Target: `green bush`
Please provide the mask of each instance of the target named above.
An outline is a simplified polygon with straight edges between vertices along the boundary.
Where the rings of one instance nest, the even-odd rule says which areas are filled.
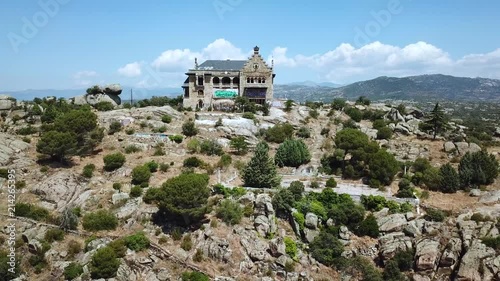
[[[242,114],[242,118],[254,120],[255,118],[254,114],[251,112],[246,112]]]
[[[91,213],[86,214],[83,218],[82,226],[86,230],[92,231],[109,230],[114,230],[118,225],[118,220],[114,214],[107,210],[98,210],[98,211]]]
[[[441,210],[432,208],[429,208],[426,210],[426,214],[424,218],[429,221],[443,222],[444,221],[446,217],[445,213]]]
[[[186,251],[190,251],[192,248],[193,244],[192,239],[190,234],[188,232],[183,238],[180,245],[182,249]]]
[[[241,155],[243,155],[247,153],[248,149],[248,145],[243,136],[237,136],[239,137],[235,137],[230,140],[230,145],[235,151],[236,149],[236,154]]]
[[[167,127],[165,126],[162,126],[154,128],[152,130],[153,133],[165,133],[167,131]]]
[[[296,136],[300,138],[310,138],[310,130],[306,127],[302,127],[296,132]]]
[[[122,167],[126,160],[125,156],[121,153],[117,152],[119,153],[109,154],[103,157],[104,165],[104,169],[107,171],[112,171]]]
[[[33,127],[30,125],[28,125],[28,126],[20,128],[15,132],[19,135],[29,135],[37,133],[37,129]]]
[[[288,123],[280,123],[266,130],[265,135],[265,140],[271,142],[277,143],[281,143],[285,141],[286,139],[291,138],[293,137],[294,129],[292,125]]]
[[[204,274],[200,272],[193,271],[191,272],[186,272],[182,273],[181,280],[182,281],[209,281],[210,279],[209,277]]]
[[[350,107],[346,109],[345,108],[345,113],[354,121],[356,122],[360,122],[361,121],[363,116],[362,112],[358,109],[354,107]]]
[[[384,139],[388,140],[392,138],[393,133],[391,129],[389,127],[385,126],[386,127],[382,127],[377,130],[377,139]]]
[[[189,153],[196,153],[200,151],[200,142],[198,138],[192,138],[187,142],[186,147]]]
[[[91,276],[93,279],[106,278],[111,278],[116,276],[116,273],[120,265],[120,261],[117,257],[116,253],[112,248],[108,247],[103,247],[96,251],[92,258],[89,268],[90,270]]]
[[[157,171],[159,166],[159,164],[154,161],[150,161],[145,164],[145,166],[147,166],[150,172],[153,173]]]
[[[183,139],[183,136],[181,135],[171,135],[170,134],[169,139],[172,141],[178,144],[181,143],[182,143]]]
[[[243,210],[239,203],[227,199],[222,201],[216,211],[216,216],[227,224],[229,225],[233,225],[238,224],[241,220],[243,216]]]
[[[64,278],[67,280],[72,280],[83,274],[83,266],[77,263],[73,262],[64,268]]]
[[[164,123],[171,123],[172,119],[172,117],[170,115],[166,114],[167,115],[163,115],[161,118],[161,121]]]
[[[15,215],[18,216],[30,218],[39,221],[46,220],[49,216],[49,212],[47,209],[33,205],[24,203],[16,203],[15,206]]]
[[[295,181],[291,182],[289,187],[288,188],[288,189],[294,197],[295,201],[299,201],[302,197],[303,192],[304,194],[305,187],[303,183],[299,181]]]
[[[129,145],[127,146],[126,146],[124,150],[126,154],[129,154],[139,152],[142,150],[139,146],[133,145]]]
[[[329,178],[326,182],[326,187],[329,187],[334,188],[338,185],[337,184],[336,180],[333,177]]]
[[[230,166],[232,162],[232,158],[231,155],[227,154],[222,154],[220,159],[217,164],[217,166],[222,168],[226,168]]]
[[[340,257],[344,249],[343,244],[334,235],[323,230],[310,244],[309,247],[312,257],[323,264],[329,266],[333,266]]]
[[[159,167],[160,171],[163,172],[167,172],[170,166],[169,164],[165,163],[161,163]]]
[[[268,144],[264,142],[260,142],[256,147],[254,155],[244,169],[243,174],[243,180],[246,187],[268,188],[277,187],[280,183],[280,179],[277,173],[276,165],[271,157],[269,157],[269,148]]]
[[[473,153],[467,153],[461,158],[459,166],[458,171],[462,185],[467,187],[474,186],[487,185],[492,184],[497,177],[499,173],[499,163],[493,154],[489,154],[485,151],[481,151]]]
[[[125,237],[124,242],[125,240],[125,245],[130,249],[136,251],[140,251],[149,247],[150,243],[149,239],[147,238],[143,232],[138,232],[138,233]]]
[[[377,238],[379,235],[379,229],[378,224],[375,217],[371,214],[370,214],[360,223],[356,229],[356,235],[361,236],[368,236],[373,238]]]
[[[137,184],[139,185],[143,183],[148,183],[151,176],[151,173],[150,168],[147,164],[145,165],[138,166],[133,169],[131,174],[132,176],[132,182],[133,184]]]
[[[112,103],[108,101],[101,101],[94,105],[95,108],[99,111],[109,111],[114,109],[114,107]]]
[[[122,187],[122,183],[116,182],[117,183],[113,183],[113,189],[120,191]]]
[[[413,268],[414,258],[414,252],[411,250],[403,251],[399,251],[398,250],[392,260],[396,262],[398,266],[401,271],[408,271],[412,269]]]
[[[385,281],[396,281],[405,280],[405,277],[401,272],[396,261],[392,260],[389,260],[385,265],[384,271],[383,273],[383,277]]]
[[[141,186],[137,185],[136,185],[132,187],[130,191],[130,197],[135,198],[140,197],[142,194],[142,190]]]
[[[118,258],[122,258],[126,255],[127,249],[124,239],[116,239],[107,244],[107,248],[108,247],[113,250],[113,251]]]
[[[51,243],[55,241],[60,241],[64,239],[65,232],[64,231],[64,230],[57,228],[51,228],[46,231],[44,238],[48,243]]]
[[[203,163],[203,161],[198,158],[194,156],[192,157],[186,158],[183,162],[183,166],[186,167],[193,167],[191,168],[200,167]]]
[[[122,130],[122,126],[121,122],[117,121],[112,121],[114,122],[111,122],[108,132],[109,135],[113,135],[113,134]]]
[[[135,130],[131,128],[127,129],[125,131],[127,135],[133,135],[135,132]]]
[[[380,128],[387,127],[387,122],[385,120],[381,119],[377,119],[373,121],[372,127],[375,129],[379,130]]]
[[[203,140],[200,145],[200,152],[210,156],[213,155],[217,155],[219,156],[223,154],[224,153],[223,150],[222,146],[215,140]]]
[[[279,146],[275,156],[275,161],[278,166],[283,167],[283,166],[296,167],[309,162],[311,158],[311,156],[305,143],[301,140],[291,139],[287,139]]]
[[[82,175],[87,178],[92,178],[94,170],[95,170],[95,165],[93,164],[88,164],[84,166],[83,170]]]
[[[300,230],[303,230],[304,228],[305,222],[305,218],[304,214],[300,213],[301,212],[296,212],[294,213],[293,214],[294,220],[296,221],[299,226]]]
[[[197,134],[198,134],[198,130],[196,127],[194,122],[192,121],[186,121],[182,126],[182,132],[185,136],[189,137],[194,136]]]
[[[489,247],[490,247],[498,251],[500,250],[500,236],[495,236],[497,237],[492,237],[482,238],[482,243]]]
[[[292,238],[288,237],[284,237],[285,249],[286,254],[290,256],[293,259],[297,258],[298,251],[297,246],[295,242]]]
[[[453,193],[457,191],[460,187],[460,181],[459,176],[455,169],[451,166],[452,165],[448,163],[443,165],[442,165],[439,170],[440,180],[439,185],[439,189],[441,192],[448,193]]]

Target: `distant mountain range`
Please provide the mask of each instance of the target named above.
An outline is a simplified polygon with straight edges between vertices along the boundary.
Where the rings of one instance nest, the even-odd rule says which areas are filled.
[[[285,84],[278,84],[274,86],[274,96],[278,98],[291,99],[302,102],[308,100],[329,102],[335,98],[340,97],[353,100],[363,95],[372,100],[382,100],[386,99],[422,101],[436,101],[443,100],[448,101],[479,102],[477,101],[500,103],[500,79],[457,77],[439,74],[404,77],[400,78],[384,76],[343,86],[331,83],[319,83],[308,81]],[[86,93],[84,89],[72,89],[70,90],[33,90],[1,92],[10,95],[19,100],[31,100],[35,97],[55,96],[68,98]],[[155,96],[177,96],[182,94],[182,90],[179,88],[133,89],[133,100],[148,98]],[[121,96],[122,100],[129,100],[131,87],[124,87]]]
[[[294,85],[292,84],[275,86],[275,97],[291,99],[298,101],[323,101],[328,102],[337,97],[353,99],[363,95],[373,100],[393,99],[398,100],[431,101],[447,100],[448,101],[475,101],[500,102],[500,80],[484,78],[477,78],[457,77],[439,74],[427,75],[412,76],[399,78],[382,76],[371,80],[358,82],[337,88],[321,86]]]

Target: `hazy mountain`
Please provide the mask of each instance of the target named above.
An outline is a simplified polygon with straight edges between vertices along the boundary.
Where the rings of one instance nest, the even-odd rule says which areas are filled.
[[[388,99],[407,100],[426,101],[437,100],[460,101],[479,101],[500,102],[500,80],[484,78],[477,78],[457,77],[438,74],[433,75],[422,75],[398,78],[383,76],[370,80],[353,83],[339,88],[325,87],[313,87],[301,85],[276,85],[275,90],[275,96],[281,98],[287,98],[300,101],[313,100],[329,101],[336,97],[342,97],[350,99],[354,99],[362,95],[366,96],[373,100]]]
[[[287,85],[300,86],[319,87],[328,87],[337,88],[342,86],[344,85],[327,82],[321,82],[307,81],[303,81],[301,82],[294,82],[286,84]]]

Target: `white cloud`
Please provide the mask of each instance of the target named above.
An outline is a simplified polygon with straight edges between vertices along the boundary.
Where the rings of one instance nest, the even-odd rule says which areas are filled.
[[[274,59],[275,70],[281,79],[289,73],[297,73],[308,72],[309,77],[313,76],[322,81],[327,81],[344,84],[385,75],[399,77],[413,75],[439,73],[459,76],[500,78],[500,48],[489,53],[467,55],[460,58],[452,58],[450,54],[436,46],[426,42],[421,41],[403,46],[386,44],[376,41],[358,48],[350,44],[343,43],[332,49],[323,53],[289,55],[290,47],[278,46],[268,52],[268,63]],[[243,49],[239,48],[226,39],[221,38],[212,42],[205,47],[198,50],[186,49],[170,49],[163,52],[149,65],[145,63],[136,63],[128,64],[119,70],[122,74],[131,74],[127,77],[134,76],[141,79],[134,82],[144,86],[171,84],[181,84],[186,70],[194,67],[194,61],[196,57],[200,64],[209,59],[245,59],[252,55],[253,48]],[[285,77],[285,81],[291,81]]]
[[[201,65],[201,63],[206,60],[227,59],[231,59],[235,60],[248,58],[251,52],[244,53],[241,49],[236,47],[230,42],[222,38],[216,40],[200,51],[193,51],[189,49],[174,49],[165,51],[151,63],[152,67],[159,71],[168,72],[174,72],[183,71],[194,67],[194,61],[196,57]]]
[[[133,63],[126,64],[125,66],[118,69],[118,73],[123,76],[128,77],[135,77],[140,76],[142,72],[142,68],[141,63],[137,62],[133,62]]]

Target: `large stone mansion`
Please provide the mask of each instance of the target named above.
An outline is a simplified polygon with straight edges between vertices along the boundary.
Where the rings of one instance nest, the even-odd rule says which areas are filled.
[[[258,104],[271,103],[273,96],[273,82],[275,75],[273,72],[273,66],[269,67],[259,53],[259,47],[255,46],[253,55],[247,60],[208,60],[199,65],[195,58],[195,69],[189,69],[187,73],[187,77],[182,87],[184,91],[183,107],[190,107],[194,109],[207,109],[211,107],[215,109],[227,107],[233,107],[235,98],[239,96],[247,97],[249,100]]]

